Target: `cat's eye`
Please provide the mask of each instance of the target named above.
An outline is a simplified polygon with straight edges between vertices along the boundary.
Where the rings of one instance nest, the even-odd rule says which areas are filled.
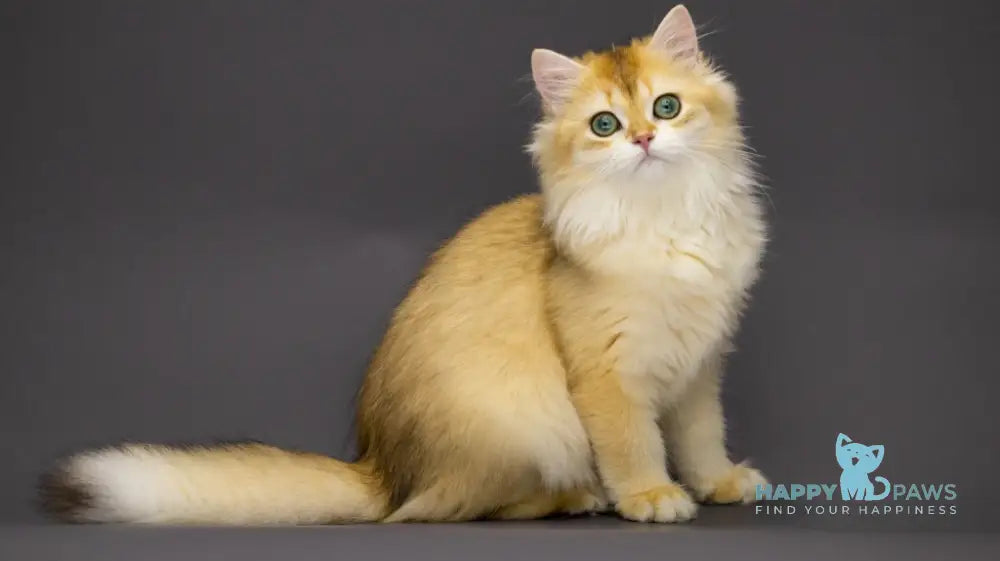
[[[592,117],[590,125],[592,130],[597,136],[606,137],[616,132],[620,127],[620,123],[616,116],[610,112],[605,111],[596,114]]]
[[[662,119],[673,119],[678,115],[681,109],[681,103],[679,98],[674,94],[665,94],[660,96],[654,101],[653,112],[656,117]]]

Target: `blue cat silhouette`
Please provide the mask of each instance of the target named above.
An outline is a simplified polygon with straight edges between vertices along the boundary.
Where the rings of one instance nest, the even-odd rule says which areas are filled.
[[[862,500],[871,501],[884,499],[888,496],[891,487],[889,481],[885,477],[878,476],[874,479],[883,484],[885,488],[881,494],[875,495],[874,485],[868,475],[880,466],[884,456],[884,445],[867,446],[863,444],[854,442],[846,435],[842,433],[837,437],[836,456],[838,463],[843,469],[840,481],[842,500]]]

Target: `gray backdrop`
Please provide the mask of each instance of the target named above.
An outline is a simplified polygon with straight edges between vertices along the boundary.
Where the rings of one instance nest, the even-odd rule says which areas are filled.
[[[245,437],[348,457],[353,401],[369,353],[428,252],[485,207],[537,187],[524,146],[537,111],[527,76],[530,49],[543,46],[574,54],[651,31],[672,4],[669,0],[475,2],[329,1],[21,1],[0,4],[0,143],[0,430],[6,455],[0,466],[0,521],[37,522],[31,503],[36,474],[56,456],[86,445],[125,439],[166,441]],[[688,5],[709,34],[702,43],[731,72],[745,99],[745,121],[767,178],[773,236],[762,279],[742,329],[726,388],[732,447],[779,482],[836,482],[839,472],[832,453],[838,431],[887,450],[880,473],[892,481],[959,484],[959,517],[895,519],[895,528],[997,528],[991,502],[1000,496],[997,429],[1000,208],[996,177],[998,126],[994,56],[999,46],[997,9],[988,2],[691,0]],[[768,523],[833,527],[834,520],[770,519]],[[861,521],[876,530],[890,521]]]

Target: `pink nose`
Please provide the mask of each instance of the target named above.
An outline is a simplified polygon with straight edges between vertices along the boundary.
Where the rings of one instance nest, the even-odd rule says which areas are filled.
[[[648,153],[649,151],[649,146],[651,142],[655,136],[653,133],[642,133],[637,135],[633,139],[633,143],[642,147],[643,150]]]

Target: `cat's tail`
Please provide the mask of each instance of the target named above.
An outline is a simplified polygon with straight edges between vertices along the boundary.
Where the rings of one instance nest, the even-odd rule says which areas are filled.
[[[876,476],[875,481],[884,484],[884,489],[882,493],[873,497],[869,500],[878,500],[885,499],[889,495],[891,488],[889,481],[884,477],[880,476]]]
[[[47,512],[66,521],[95,523],[118,522],[160,524],[262,525],[343,523],[380,520],[387,514],[386,498],[376,477],[366,463],[349,464],[321,455],[287,451],[259,443],[238,443],[199,447],[177,447],[142,444],[130,444],[82,452],[61,462],[40,480],[42,506]]]

